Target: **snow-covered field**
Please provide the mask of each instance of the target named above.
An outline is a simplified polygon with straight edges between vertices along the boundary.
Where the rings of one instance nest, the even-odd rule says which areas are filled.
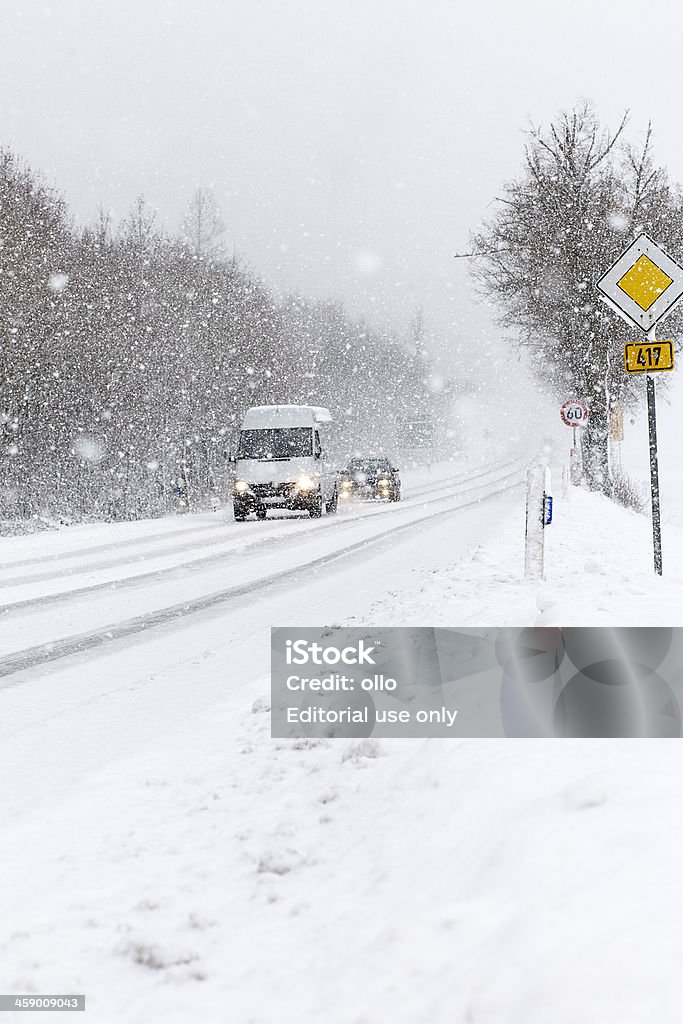
[[[340,623],[479,625],[679,624],[683,607],[683,531],[665,518],[663,580],[652,574],[649,520],[575,488],[565,500],[556,489],[556,521],[548,535],[547,578],[540,584],[522,580],[524,503],[523,464],[508,454],[502,464],[437,466],[410,477],[401,506],[357,506],[333,519],[232,524],[223,512],[146,523],[80,527],[1,542],[0,738],[2,743],[0,890],[0,989],[6,992],[85,992],[89,1019],[98,1023],[274,1022],[523,1024],[678,1021],[679,757],[676,745],[659,741],[271,740],[269,730],[268,626]]]

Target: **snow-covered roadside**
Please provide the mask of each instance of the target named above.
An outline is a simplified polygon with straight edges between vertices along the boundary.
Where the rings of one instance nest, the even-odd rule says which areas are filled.
[[[331,621],[441,625],[679,624],[683,607],[683,538],[672,523],[664,528],[665,578],[652,574],[649,520],[580,489],[556,498],[556,522],[548,532],[547,579],[539,584],[522,580],[524,499],[520,488],[461,515],[442,518],[382,553],[369,551],[360,565],[339,564],[334,581],[312,578],[304,587],[262,597],[259,606],[200,622],[168,643],[163,637],[90,661],[69,663],[4,692],[6,758],[0,855],[0,989],[7,992],[85,992],[89,1019],[99,1024],[187,1023],[290,1024],[570,1024],[590,1019],[640,1024],[647,1014],[666,1024],[678,1021],[679,858],[679,747],[659,741],[373,741],[272,741],[270,735],[266,666],[267,624],[310,620],[310,609]],[[105,734],[112,734],[109,754],[95,758],[91,745],[106,746]],[[371,597],[359,592],[375,580]]]
[[[364,621],[380,624],[468,626],[637,626],[683,625],[683,529],[674,523],[663,525],[663,579],[653,575],[651,523],[649,517],[620,507],[602,495],[571,487],[567,498],[555,497],[554,523],[546,532],[546,579],[540,582],[523,580],[524,535],[524,501],[512,505],[495,538],[490,536],[485,547],[477,547],[466,560],[461,560],[425,574],[413,591],[396,594],[374,606]]]
[[[0,973],[5,991],[86,991],[88,1018],[99,1024],[233,1020],[242,1024],[472,1024],[574,1024],[583,1019],[639,1024],[650,1015],[663,1024],[679,1020],[678,968],[681,925],[675,911],[683,897],[680,873],[679,755],[676,745],[624,741],[618,761],[612,742],[383,741],[271,741],[263,677],[159,742],[154,750],[100,771],[40,817],[13,824],[3,849],[2,919],[15,925],[0,941]]]

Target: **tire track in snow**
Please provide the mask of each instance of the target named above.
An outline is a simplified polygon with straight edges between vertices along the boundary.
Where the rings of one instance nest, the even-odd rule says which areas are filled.
[[[96,630],[31,647],[0,658],[0,679],[5,677],[77,654],[84,654],[105,644],[171,624],[201,612],[235,600],[256,599],[263,590],[283,584],[295,585],[314,571],[344,558],[365,553],[369,547],[380,547],[399,534],[436,518],[457,513],[521,485],[523,481],[522,471],[518,470],[490,483],[494,488],[476,498],[439,510],[390,528],[369,538],[365,538],[295,567],[281,570],[273,574],[185,602],[146,613]],[[0,685],[0,690],[20,683],[9,681]]]
[[[260,536],[246,537],[231,530],[229,541],[236,540],[228,549],[222,552],[212,548],[208,554],[184,560],[167,567],[144,571],[120,578],[12,601],[0,606],[0,615],[5,617],[15,612],[35,608],[43,609],[77,598],[100,593],[118,592],[175,577],[183,577],[200,572],[208,565],[228,565],[232,562],[242,561],[245,555],[268,553],[269,548],[280,546],[287,535],[283,530]],[[409,510],[412,503],[412,497],[407,502],[369,510],[364,514],[347,519],[343,516],[329,520],[300,520],[310,525],[286,539],[297,545],[308,543],[311,533],[317,538],[324,532],[355,527],[361,521],[370,521],[391,514],[400,514],[405,510]],[[429,492],[461,490],[462,481],[470,483],[513,465],[519,465],[520,459],[493,470],[488,469],[457,479],[457,483],[452,483],[434,489]],[[16,581],[23,584],[63,578],[64,574],[50,574],[43,577],[37,576]],[[422,506],[447,501],[451,494],[446,494],[423,503]],[[172,552],[153,553],[149,557],[164,557]],[[3,581],[0,586],[9,586],[15,581]],[[90,566],[84,570],[84,574],[98,567]],[[194,547],[207,547],[203,541]],[[138,566],[144,559],[133,562]],[[115,562],[113,566],[126,563]],[[412,496],[419,500],[419,494]]]
[[[226,535],[227,542],[234,540],[244,548],[244,523],[238,526],[227,518],[217,523],[200,523],[167,532],[160,532],[63,552],[48,556],[36,556],[0,564],[0,587],[12,587],[61,579],[67,576],[79,575],[107,568],[129,565],[135,566],[155,558],[161,558],[193,548],[208,547],[215,542],[212,536]],[[270,530],[259,522],[259,534],[246,540],[251,547],[282,536],[283,529],[290,529],[294,526],[319,529],[325,524],[303,517],[269,520]],[[429,494],[451,489],[471,477],[466,473],[461,473],[435,484],[420,485],[407,493],[406,500],[411,501],[423,494]],[[36,565],[44,567],[50,565],[47,571],[1,579],[1,573]],[[356,518],[381,514],[388,510],[368,507],[358,511]],[[114,555],[97,562],[88,562],[87,556],[107,552]],[[143,548],[139,554],[132,553],[127,557],[120,555],[120,548]],[[63,568],[62,563],[81,560],[82,564]],[[180,544],[176,543],[176,538],[192,535]],[[496,469],[515,464],[514,459]],[[477,476],[493,471],[489,468]],[[277,530],[277,524],[288,524]]]

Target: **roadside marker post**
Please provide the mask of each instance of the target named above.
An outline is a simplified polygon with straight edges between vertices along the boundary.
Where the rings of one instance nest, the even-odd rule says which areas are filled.
[[[641,234],[624,251],[596,284],[604,301],[624,319],[646,333],[646,342],[627,343],[624,348],[624,370],[630,374],[645,374],[647,403],[654,572],[661,577],[663,572],[656,415],[655,373],[674,369],[674,342],[656,340],[657,327],[660,321],[673,310],[683,297],[683,268],[656,243],[645,234]]]
[[[547,466],[539,464],[529,468],[527,472],[525,549],[524,577],[530,579],[543,579],[545,571],[545,528],[552,523],[553,502],[550,493],[550,472]]]
[[[622,460],[621,445],[624,439],[623,424],[623,410],[621,404],[617,404],[613,409],[610,415],[609,448],[610,468],[614,467],[621,472],[622,468]]]

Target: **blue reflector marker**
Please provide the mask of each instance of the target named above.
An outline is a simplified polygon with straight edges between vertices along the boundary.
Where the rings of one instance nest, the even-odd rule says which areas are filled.
[[[553,497],[549,495],[544,495],[543,504],[543,514],[544,512],[543,522],[544,526],[550,525],[552,523],[553,513]]]

